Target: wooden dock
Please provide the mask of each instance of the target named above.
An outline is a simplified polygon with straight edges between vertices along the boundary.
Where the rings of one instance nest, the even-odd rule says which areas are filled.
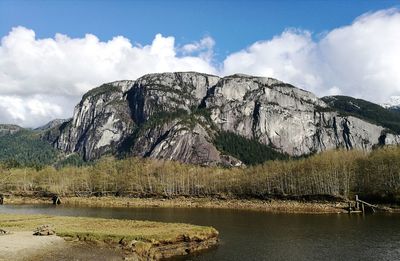
[[[369,203],[359,199],[357,194],[355,197],[355,201],[349,201],[348,204],[348,212],[349,214],[356,213],[365,213],[369,211],[374,213],[378,211],[389,212],[393,211],[392,210],[391,208],[386,207],[382,207],[375,205]]]

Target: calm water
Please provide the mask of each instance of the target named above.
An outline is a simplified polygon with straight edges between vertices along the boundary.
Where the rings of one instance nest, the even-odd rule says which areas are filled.
[[[63,215],[146,220],[170,222],[182,222],[215,227],[220,233],[220,245],[216,248],[205,252],[200,255],[181,258],[175,260],[225,260],[229,261],[238,260],[400,260],[400,215],[378,214],[363,216],[359,215],[335,214],[307,215],[299,214],[276,214],[238,210],[200,209],[183,209],[147,208],[140,209],[132,208],[93,208],[44,205],[38,205],[9,206],[0,206],[0,213],[14,213]]]

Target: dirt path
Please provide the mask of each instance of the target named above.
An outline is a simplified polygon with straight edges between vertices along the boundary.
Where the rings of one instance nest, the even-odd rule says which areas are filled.
[[[0,235],[0,260],[30,260],[31,257],[40,253],[43,253],[47,251],[65,247],[65,241],[61,237],[55,236],[34,236],[33,232],[27,231],[29,232],[13,232],[10,234]]]

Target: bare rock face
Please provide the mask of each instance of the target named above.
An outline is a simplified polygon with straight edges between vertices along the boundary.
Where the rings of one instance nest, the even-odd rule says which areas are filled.
[[[178,120],[174,120],[172,121],[158,126],[154,128],[150,128],[140,135],[133,149],[134,155],[138,156],[178,161],[209,166],[221,164],[231,166],[239,166],[243,164],[240,161],[222,154],[216,149],[212,142],[212,139],[205,128],[200,123],[195,123],[193,127]]]
[[[59,136],[54,142],[56,148],[66,152],[78,152],[83,155],[85,160],[90,160],[98,158],[106,153],[114,153],[120,144],[133,130],[134,123],[132,119],[129,107],[126,101],[125,93],[126,89],[132,85],[133,81],[124,81],[120,82],[115,82],[103,85],[91,91],[84,95],[81,101],[75,108],[73,118],[63,126]]]
[[[373,145],[378,144],[380,138],[383,134],[384,128],[364,121],[354,117],[339,116],[339,113],[331,110],[326,103],[311,93],[270,78],[264,78],[241,75],[234,75],[221,79],[205,99],[206,107],[210,109],[213,122],[222,130],[234,132],[246,137],[256,139],[260,142],[271,146],[282,152],[297,156],[341,147],[346,148],[371,149]],[[393,135],[388,135],[385,143],[397,143],[398,137]]]
[[[219,77],[210,75],[191,72],[184,72],[182,73],[174,73],[152,74],[146,75],[138,79],[128,92],[127,97],[132,113],[133,118],[136,123],[140,124],[146,121],[153,115],[162,112],[173,112],[181,110],[189,112],[194,108],[198,107],[210,87],[215,85],[218,81]]]
[[[3,136],[11,134],[11,135],[16,133],[22,130],[23,130],[23,128],[19,126],[15,125],[7,124],[0,124],[0,137]]]
[[[278,151],[297,156],[337,148],[370,150],[376,144],[397,144],[400,140],[399,136],[390,134],[382,127],[351,116],[345,116],[334,110],[323,101],[311,93],[274,79],[241,75],[234,75],[221,78],[215,76],[193,72],[167,73],[145,75],[135,81],[122,81],[105,84],[88,92],[76,107],[72,119],[52,128],[43,138],[53,143],[55,147],[67,153],[78,152],[87,160],[95,159],[107,153],[118,153],[122,150],[137,156],[172,160],[205,165],[213,165],[222,164],[232,166],[241,165],[240,161],[219,151],[213,144],[214,137],[220,131],[232,132],[269,146]]]
[[[35,129],[33,130],[40,131],[49,130],[59,126],[66,122],[67,122],[71,119],[54,119],[46,124]]]

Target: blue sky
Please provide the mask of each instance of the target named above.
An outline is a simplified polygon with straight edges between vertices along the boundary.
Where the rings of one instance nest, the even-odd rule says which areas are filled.
[[[54,118],[67,118],[72,116],[73,109],[85,92],[105,82],[128,79],[133,80],[147,73],[178,71],[195,71],[222,76],[239,73],[275,78],[312,92],[320,97],[328,95],[346,95],[381,103],[391,100],[400,100],[400,0],[352,1],[299,1],[272,1],[206,0],[200,1],[178,0],[118,1],[72,0],[36,1],[0,0],[0,123],[11,123],[29,127],[37,127]]]
[[[239,50],[261,39],[267,39],[279,34],[287,28],[297,28],[309,30],[315,33],[314,37],[323,32],[351,23],[356,17],[365,13],[400,5],[400,1],[379,0],[373,1],[346,0],[340,1],[276,1],[202,0],[198,1],[182,0],[170,0],[112,1],[96,0],[80,1],[74,0],[36,1],[0,0],[0,35],[5,36],[14,26],[23,26],[34,30],[38,38],[52,37],[57,33],[62,33],[72,37],[82,37],[87,33],[94,34],[102,40],[108,40],[117,35],[122,35],[134,42],[149,44],[157,33],[161,33],[165,36],[174,35],[177,44],[182,44],[200,39],[207,34],[216,40],[215,53],[215,58],[220,61],[228,54]]]

